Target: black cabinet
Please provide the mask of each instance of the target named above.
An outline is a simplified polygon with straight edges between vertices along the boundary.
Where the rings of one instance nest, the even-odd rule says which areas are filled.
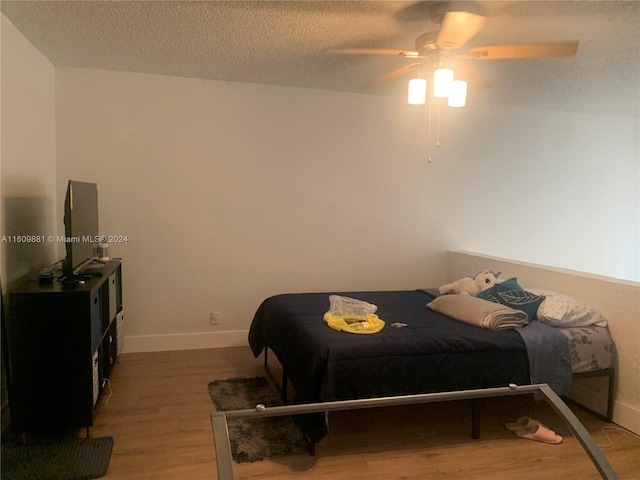
[[[63,428],[92,427],[95,411],[122,347],[123,310],[122,305],[122,271],[120,262],[113,260],[74,287],[65,287],[57,281],[51,284],[40,284],[37,279],[28,280],[10,292],[8,313],[9,385],[11,424],[15,432],[24,433]]]

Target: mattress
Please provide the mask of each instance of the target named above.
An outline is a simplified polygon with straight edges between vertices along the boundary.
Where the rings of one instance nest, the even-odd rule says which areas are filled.
[[[572,373],[582,373],[607,369],[614,366],[615,347],[609,331],[607,327],[591,326],[581,327],[559,328],[557,329],[567,337],[571,355]]]

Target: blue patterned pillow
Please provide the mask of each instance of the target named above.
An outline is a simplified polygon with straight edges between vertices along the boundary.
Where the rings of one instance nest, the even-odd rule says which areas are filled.
[[[539,296],[524,290],[518,283],[516,278],[510,278],[487,289],[479,293],[477,297],[507,306],[525,312],[529,321],[535,318],[538,308],[545,298],[544,296]]]

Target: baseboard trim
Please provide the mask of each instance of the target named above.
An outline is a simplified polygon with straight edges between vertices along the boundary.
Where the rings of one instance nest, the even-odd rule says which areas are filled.
[[[640,435],[640,410],[614,399],[613,418],[613,422],[639,435]]]
[[[239,331],[205,332],[178,334],[148,335],[141,335],[125,336],[122,353],[134,353],[164,351],[187,350],[244,346],[248,346],[248,331],[244,330]]]

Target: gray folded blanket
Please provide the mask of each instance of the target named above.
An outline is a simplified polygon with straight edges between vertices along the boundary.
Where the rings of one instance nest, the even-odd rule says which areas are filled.
[[[525,312],[508,307],[504,305],[469,295],[455,294],[441,295],[426,305],[429,308],[452,318],[475,326],[492,330],[499,330],[520,328],[528,324],[528,318]]]

